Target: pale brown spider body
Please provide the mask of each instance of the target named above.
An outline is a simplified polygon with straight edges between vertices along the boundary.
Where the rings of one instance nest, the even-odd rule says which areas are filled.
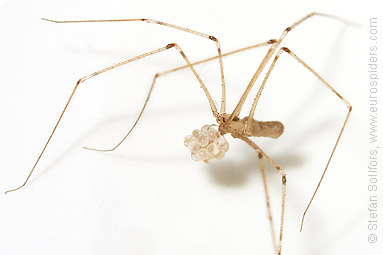
[[[239,133],[248,137],[264,137],[275,138],[275,139],[279,137],[283,134],[284,130],[284,126],[281,122],[277,121],[261,121],[253,120],[249,121],[249,116],[242,118],[236,117],[230,122],[228,126],[224,125],[224,124],[230,115],[228,114],[221,114],[217,119],[219,126],[219,130],[222,135],[229,133],[233,134],[234,133]],[[250,127],[246,126],[250,123]]]

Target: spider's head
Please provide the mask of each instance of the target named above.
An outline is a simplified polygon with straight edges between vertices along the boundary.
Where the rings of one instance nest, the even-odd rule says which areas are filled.
[[[225,124],[228,119],[230,118],[230,114],[225,113],[221,113],[217,116],[216,120],[219,126],[218,127],[218,131],[219,131],[221,135],[224,135],[231,132],[228,130],[228,126]]]
[[[228,118],[231,116],[225,113],[220,113],[216,118],[216,122],[220,125],[226,122],[227,118]]]
[[[210,163],[215,159],[220,160],[224,157],[229,148],[229,144],[225,138],[221,133],[217,131],[214,125],[206,125],[199,129],[194,130],[191,135],[186,136],[184,140],[185,146],[189,148],[191,152],[191,156],[193,160],[198,161],[203,161],[206,163]]]

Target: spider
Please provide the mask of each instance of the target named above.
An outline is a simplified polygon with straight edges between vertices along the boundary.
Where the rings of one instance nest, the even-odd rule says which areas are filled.
[[[254,149],[257,155],[265,192],[268,215],[272,236],[274,250],[276,254],[282,254],[282,246],[286,201],[286,189],[287,181],[286,174],[279,165],[254,142],[248,137],[266,137],[276,139],[284,133],[284,125],[278,121],[259,121],[254,119],[255,109],[268,79],[281,54],[285,53],[293,58],[321,81],[322,84],[332,91],[347,107],[348,111],[320,180],[303,214],[301,225],[302,229],[305,216],[317,192],[330,163],[351,113],[352,107],[348,101],[344,98],[327,82],[323,78],[287,47],[281,47],[281,43],[290,32],[308,19],[314,16],[323,16],[345,22],[347,21],[332,15],[317,13],[310,13],[288,27],[283,31],[279,39],[272,39],[262,43],[243,48],[223,54],[221,50],[220,42],[216,37],[186,28],[160,21],[142,18],[136,19],[102,20],[59,21],[42,18],[46,21],[57,23],[111,22],[142,22],[159,25],[193,34],[212,41],[216,45],[217,53],[215,57],[192,63],[177,43],[170,43],[160,48],[137,56],[105,68],[80,78],[77,82],[47,141],[23,184],[17,188],[6,191],[6,193],[18,190],[26,185],[51,140],[79,85],[87,80],[116,68],[158,53],[170,50],[176,50],[185,62],[184,66],[165,71],[154,75],[147,97],[135,122],[120,142],[110,149],[85,148],[90,150],[103,151],[112,151],[119,147],[131,133],[141,118],[146,108],[154,87],[159,76],[182,69],[188,69],[192,72],[207,98],[213,117],[217,124],[213,125],[206,125],[199,129],[194,130],[191,135],[185,137],[184,144],[190,149],[193,160],[208,163],[214,160],[220,160],[224,158],[225,153],[230,148],[224,136],[229,134],[233,137],[241,140]],[[251,49],[260,47],[269,47],[267,52],[251,79],[234,109],[228,113],[226,109],[226,85],[222,57]],[[276,170],[281,177],[282,187],[281,216],[279,234],[276,240],[273,219],[270,206],[268,189],[265,176],[264,159],[268,161]],[[195,69],[195,65],[213,60],[218,58],[219,62],[221,85],[221,102],[219,110],[204,83]],[[271,59],[271,63],[268,68],[254,100],[248,116],[242,118],[239,116],[253,86],[265,69]]]

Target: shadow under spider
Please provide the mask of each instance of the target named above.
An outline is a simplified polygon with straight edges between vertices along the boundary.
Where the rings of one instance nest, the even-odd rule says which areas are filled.
[[[257,171],[259,167],[257,154],[253,152],[254,156],[248,155],[244,161],[239,162],[237,161],[227,160],[224,162],[215,162],[207,167],[208,173],[210,176],[212,181],[216,184],[227,187],[239,187],[244,185],[248,180],[249,176]],[[276,160],[275,161],[284,166],[284,168],[293,168],[301,165],[304,163],[304,159],[300,155],[296,154],[287,154],[285,153],[283,154],[276,155],[272,158]],[[267,176],[276,174],[275,170],[272,165],[265,164],[265,170]]]

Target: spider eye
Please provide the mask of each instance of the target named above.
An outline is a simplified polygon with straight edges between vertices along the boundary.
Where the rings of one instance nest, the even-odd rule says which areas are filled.
[[[230,146],[224,136],[219,133],[212,125],[206,125],[199,129],[194,130],[191,135],[186,136],[184,140],[185,147],[188,147],[191,152],[191,156],[193,160],[198,161],[203,161],[206,163],[210,163],[215,159],[219,160],[223,158],[228,150]]]

